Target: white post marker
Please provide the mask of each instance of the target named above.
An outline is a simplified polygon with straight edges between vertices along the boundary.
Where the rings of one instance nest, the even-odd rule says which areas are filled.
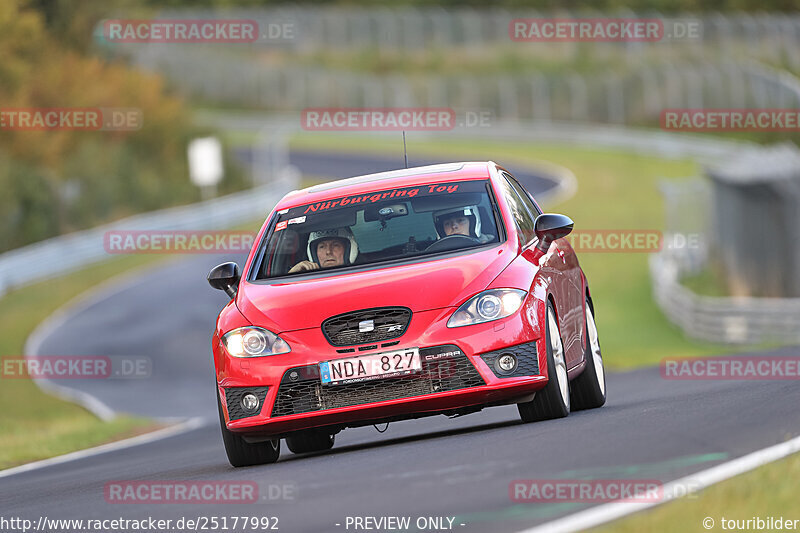
[[[190,180],[201,189],[201,197],[205,200],[216,195],[216,187],[223,177],[223,168],[222,147],[220,141],[214,137],[205,137],[192,140],[188,146],[188,157]]]

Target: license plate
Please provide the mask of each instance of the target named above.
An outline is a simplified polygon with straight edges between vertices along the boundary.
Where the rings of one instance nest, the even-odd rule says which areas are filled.
[[[333,385],[366,381],[374,379],[396,377],[418,372],[423,370],[418,347],[362,356],[339,359],[320,363],[321,383]]]

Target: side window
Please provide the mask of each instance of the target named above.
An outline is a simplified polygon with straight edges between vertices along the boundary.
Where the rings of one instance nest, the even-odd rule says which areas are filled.
[[[525,205],[534,218],[542,213],[532,198],[528,191],[524,189],[514,177],[504,172],[503,174],[513,187],[522,199]]]
[[[510,207],[518,229],[521,233],[522,237],[520,244],[524,246],[528,242],[535,238],[534,223],[534,219],[526,205],[525,199],[519,194],[507,176],[504,182],[504,195]]]

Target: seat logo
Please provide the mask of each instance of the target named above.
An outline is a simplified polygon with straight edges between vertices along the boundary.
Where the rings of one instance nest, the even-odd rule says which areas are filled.
[[[368,332],[372,332],[375,328],[374,324],[374,320],[365,320],[360,322],[359,323],[359,332],[364,333]]]

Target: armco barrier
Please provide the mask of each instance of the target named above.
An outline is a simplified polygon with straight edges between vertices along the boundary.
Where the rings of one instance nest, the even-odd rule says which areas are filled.
[[[666,252],[651,255],[650,268],[654,296],[658,305],[670,320],[679,326],[690,337],[711,342],[751,345],[762,343],[800,344],[800,298],[789,298],[715,297],[698,295],[679,283],[681,271],[678,261]]]
[[[280,179],[270,184],[199,203],[135,215],[100,227],[56,237],[1,254],[0,259],[0,295],[8,290],[41,280],[61,275],[109,257],[104,247],[104,234],[109,231],[121,231],[222,229],[257,218],[266,216],[278,200],[287,192],[295,187],[294,179]]]

